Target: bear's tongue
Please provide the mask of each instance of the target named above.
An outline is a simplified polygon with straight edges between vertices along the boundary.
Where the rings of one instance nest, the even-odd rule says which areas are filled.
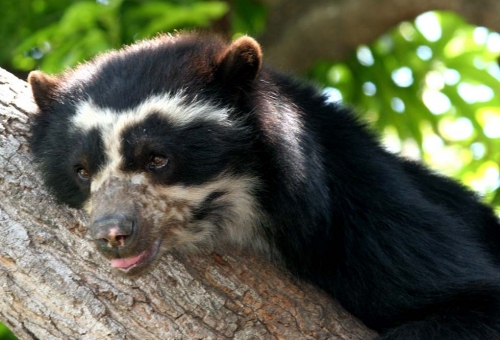
[[[111,262],[111,267],[116,268],[127,268],[137,263],[141,257],[142,257],[143,253],[140,254],[134,257],[121,259],[112,259]]]

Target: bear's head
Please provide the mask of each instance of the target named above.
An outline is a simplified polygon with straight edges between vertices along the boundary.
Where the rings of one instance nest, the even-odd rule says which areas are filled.
[[[259,179],[255,174],[251,114],[262,57],[259,45],[250,37],[241,37],[229,45],[212,37],[189,34],[163,36],[108,53],[57,76],[49,76],[39,71],[31,72],[29,79],[39,111],[34,121],[31,148],[47,186],[60,201],[77,208],[83,208],[90,214],[90,232],[99,250],[110,262],[111,266],[131,275],[143,272],[166,250],[192,250],[211,247],[216,242],[227,241],[264,248],[266,244],[258,226],[262,218],[255,195],[259,188]]]

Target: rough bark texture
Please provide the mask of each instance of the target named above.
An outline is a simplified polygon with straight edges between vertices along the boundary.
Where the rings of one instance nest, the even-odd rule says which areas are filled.
[[[347,313],[336,303],[310,285],[294,281],[283,271],[256,256],[229,249],[219,255],[202,254],[185,258],[173,255],[165,256],[161,265],[150,274],[134,280],[115,276],[111,272],[108,264],[94,250],[85,226],[86,217],[78,211],[56,205],[41,185],[28,150],[29,120],[35,109],[28,85],[0,68],[0,318],[22,339],[282,339],[371,339],[375,335]]]
[[[263,44],[266,60],[278,68],[289,70],[299,73],[306,72],[318,59],[344,60],[352,53],[359,44],[369,44],[381,35],[402,21],[412,19],[424,12],[432,10],[446,10],[453,11],[461,15],[472,24],[487,27],[495,31],[500,31],[500,0],[420,0],[416,1],[398,0],[259,0],[269,8],[269,18],[265,33],[259,40]]]

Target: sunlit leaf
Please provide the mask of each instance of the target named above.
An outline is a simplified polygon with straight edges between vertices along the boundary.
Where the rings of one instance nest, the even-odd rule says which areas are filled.
[[[497,117],[500,105],[500,99],[496,94],[500,93],[500,69],[497,64],[500,52],[493,48],[488,49],[488,41],[496,39],[487,29],[474,27],[453,13],[437,12],[419,17],[419,23],[407,22],[399,24],[394,30],[385,34],[370,46],[361,47],[345,64],[350,71],[323,63],[321,67],[324,77],[311,72],[327,86],[335,86],[342,91],[346,89],[355,89],[343,94],[344,100],[365,112],[376,128],[381,131],[390,131],[392,137],[396,135],[404,142],[400,143],[404,154],[416,154],[412,152],[404,152],[410,138],[421,149],[422,157],[447,173],[460,177],[468,184],[485,194],[486,199],[494,199],[500,204],[498,188],[491,184],[485,185],[484,179],[485,171],[482,165],[489,161],[498,162],[500,155],[500,122]],[[435,147],[423,146],[432,142]],[[348,79],[342,74],[353,74]],[[490,171],[489,177],[496,175]]]

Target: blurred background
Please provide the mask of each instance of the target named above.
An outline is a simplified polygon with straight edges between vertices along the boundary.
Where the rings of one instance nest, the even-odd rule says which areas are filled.
[[[100,52],[165,32],[188,29],[208,30],[231,39],[245,34],[254,35],[263,45],[265,60],[272,65],[317,83],[331,101],[340,101],[352,107],[382,135],[382,140],[388,149],[410,158],[423,160],[438,172],[452,176],[478,192],[487,203],[500,207],[499,173],[500,147],[500,69],[500,27],[500,4],[498,0],[457,1],[434,0],[413,3],[402,0],[307,0],[157,0],[0,0],[0,66],[25,80],[30,70],[40,69],[48,73],[56,73],[89,59]],[[16,338],[0,323],[0,340]]]

